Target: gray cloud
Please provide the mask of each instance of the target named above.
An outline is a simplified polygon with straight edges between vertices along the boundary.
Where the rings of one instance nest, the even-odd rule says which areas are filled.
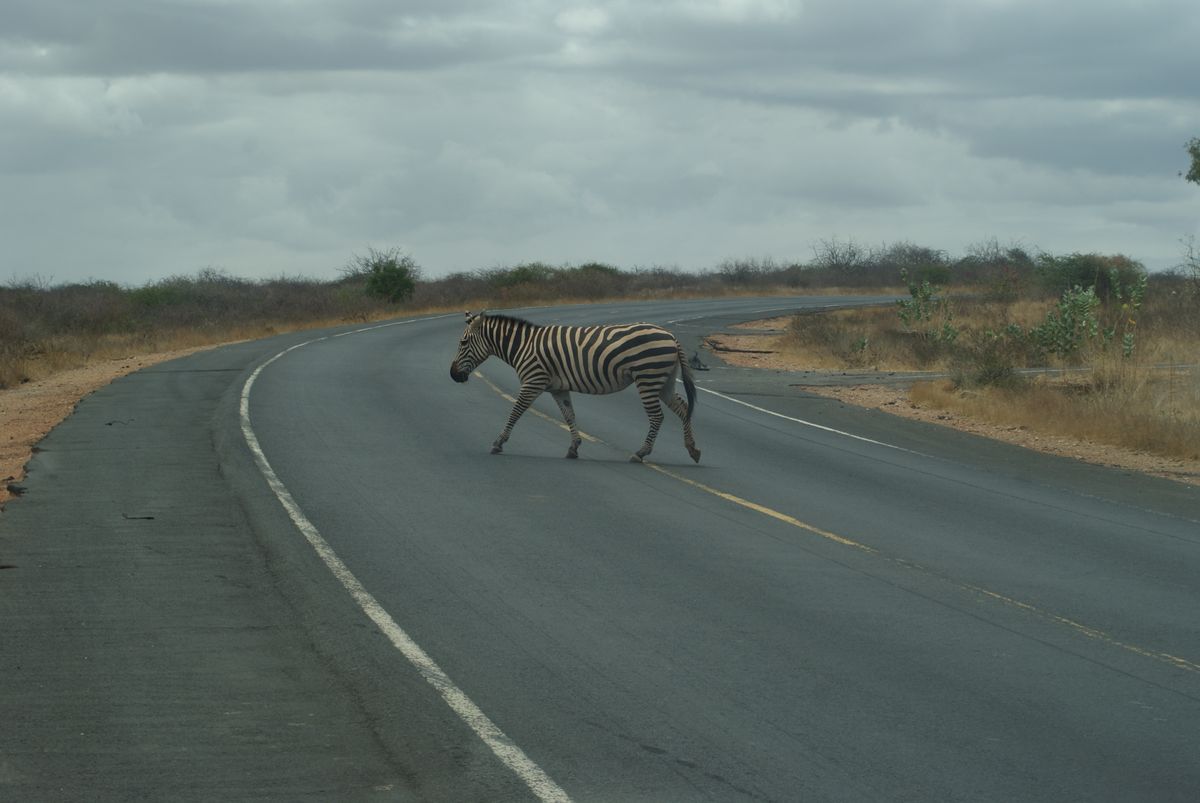
[[[502,59],[545,46],[546,36],[534,29],[472,14],[480,6],[468,3],[386,3],[373,0],[299,4],[280,2],[218,4],[202,1],[162,3],[145,0],[110,0],[102,4],[81,3],[76,0],[17,0],[3,11],[4,28],[0,36],[0,63],[7,68],[37,74],[128,76],[158,73],[194,74],[298,71],[415,70]]]
[[[1183,142],[1200,133],[1200,63],[1191,46],[1200,36],[1200,12],[1184,1],[1146,4],[918,1],[849,6],[822,0],[681,0],[661,3],[441,2],[175,2],[11,0],[0,11],[0,219],[6,246],[0,276],[31,273],[137,281],[214,264],[248,276],[296,272],[329,276],[354,251],[393,243],[409,249],[431,274],[530,259],[708,267],[731,255],[807,258],[812,243],[835,235],[873,243],[902,238],[952,250],[991,236],[1059,250],[1121,250],[1159,267],[1172,263],[1178,238],[1195,231],[1198,198],[1176,175],[1184,166]]]

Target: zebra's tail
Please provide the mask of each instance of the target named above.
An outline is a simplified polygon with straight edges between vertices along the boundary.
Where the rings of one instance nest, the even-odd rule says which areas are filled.
[[[687,404],[688,406],[685,421],[690,422],[695,405],[696,395],[694,380],[686,355],[683,349],[682,345],[677,345],[678,362],[681,370],[681,375],[685,390]]]

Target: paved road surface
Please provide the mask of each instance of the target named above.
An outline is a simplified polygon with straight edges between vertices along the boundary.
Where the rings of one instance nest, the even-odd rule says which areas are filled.
[[[655,800],[1198,800],[1200,789],[1200,494],[1193,488],[1054,458],[805,395],[791,376],[715,366],[702,374],[696,432],[703,463],[688,460],[676,421],[666,421],[650,466],[626,462],[647,428],[635,394],[575,398],[580,427],[590,435],[577,462],[561,459],[569,440],[548,397],[520,422],[502,457],[487,454],[516,390],[511,370],[493,360],[463,387],[447,376],[461,321],[452,317],[239,344],[144,370],[97,392],[45,440],[29,471],[29,493],[0,517],[0,724],[0,800],[202,799]],[[528,310],[531,320],[575,323],[643,319],[668,324],[693,349],[701,335],[735,322],[828,299],[739,299]]]

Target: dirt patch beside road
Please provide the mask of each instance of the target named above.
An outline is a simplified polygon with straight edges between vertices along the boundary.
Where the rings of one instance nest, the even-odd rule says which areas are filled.
[[[19,488],[24,475],[24,467],[31,457],[33,448],[50,430],[68,416],[82,398],[120,377],[145,367],[215,347],[210,346],[99,361],[85,367],[63,371],[45,379],[30,382],[15,388],[0,391],[0,505],[13,497],[10,485]]]

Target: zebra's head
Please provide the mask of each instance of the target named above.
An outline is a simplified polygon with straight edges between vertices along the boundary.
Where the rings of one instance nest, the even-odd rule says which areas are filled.
[[[457,353],[450,367],[450,376],[455,382],[463,383],[467,381],[472,371],[480,364],[489,357],[491,353],[484,338],[482,324],[484,316],[482,312],[474,315],[467,311],[466,316],[466,326],[461,339]]]

